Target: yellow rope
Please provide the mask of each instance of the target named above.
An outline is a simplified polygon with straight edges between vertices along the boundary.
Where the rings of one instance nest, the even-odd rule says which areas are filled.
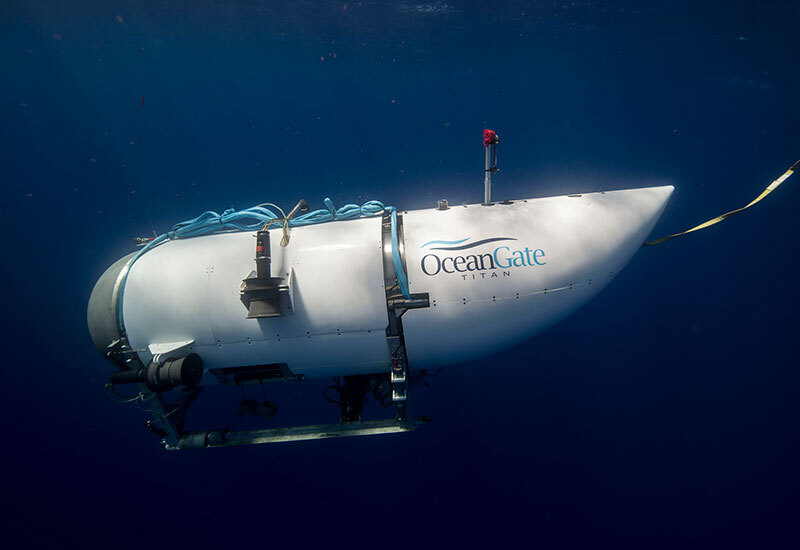
[[[774,181],[759,195],[747,205],[738,209],[723,214],[689,229],[685,231],[670,235],[651,241],[644,242],[643,246],[652,246],[660,244],[680,236],[712,226],[734,215],[743,211],[759,202],[792,175],[796,171],[800,168],[800,161],[798,161],[793,165],[782,175]]]

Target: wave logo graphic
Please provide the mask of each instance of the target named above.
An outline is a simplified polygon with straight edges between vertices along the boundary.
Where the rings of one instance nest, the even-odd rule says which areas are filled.
[[[470,240],[470,237],[464,239],[451,241],[439,240],[430,241],[420,246],[420,248],[424,248],[435,245],[445,245],[430,248],[430,250],[441,251],[457,251],[470,249],[475,247],[494,242],[505,241],[516,241],[516,238],[506,237],[496,237],[483,239],[472,243],[463,244]]]

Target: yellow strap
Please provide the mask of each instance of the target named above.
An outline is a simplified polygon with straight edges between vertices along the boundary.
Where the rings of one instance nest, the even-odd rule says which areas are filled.
[[[723,214],[680,233],[673,234],[651,241],[646,242],[641,246],[652,246],[660,244],[680,236],[712,226],[734,215],[747,209],[760,201],[775,189],[797,170],[800,169],[800,161],[799,160],[782,175],[770,184],[764,191],[748,204],[743,207]]]

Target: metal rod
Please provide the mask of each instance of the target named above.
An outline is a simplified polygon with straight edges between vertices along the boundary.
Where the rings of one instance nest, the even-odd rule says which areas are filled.
[[[403,422],[393,419],[335,424],[299,426],[258,430],[231,431],[225,430],[216,430],[192,432],[184,432],[176,445],[166,445],[168,450],[274,443],[352,436],[374,435],[407,432],[413,430],[419,425],[429,423],[430,419],[423,417],[419,417]]]
[[[485,146],[485,174],[484,187],[485,185],[484,194],[484,205],[491,205],[491,176],[492,172],[491,168],[491,146]]]

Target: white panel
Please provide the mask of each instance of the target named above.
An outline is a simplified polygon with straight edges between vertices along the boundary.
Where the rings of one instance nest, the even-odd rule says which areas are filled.
[[[206,301],[206,295],[209,265],[215,248],[222,241],[218,236],[167,242],[147,252],[132,265],[124,290],[123,309],[125,326],[130,344],[135,349],[144,348],[151,344],[156,344],[190,340],[194,340],[197,345],[214,343]]]
[[[281,230],[270,231],[272,275],[291,283],[292,301],[287,295],[282,303],[283,317],[247,320],[247,307],[240,301],[239,285],[255,267],[255,232],[235,232],[168,242],[144,254],[134,265],[126,285],[124,318],[131,344],[135,347],[194,339],[194,351],[205,350],[201,354],[210,368],[284,362],[297,374],[337,375],[346,372],[373,372],[388,370],[389,356],[385,333],[387,323],[381,243],[381,217],[292,228],[289,246],[280,248]]]
[[[381,218],[370,218],[297,228],[293,228],[289,245],[283,249],[279,245],[281,231],[271,231],[272,276],[285,278],[287,283],[292,270],[293,311],[289,309],[289,300],[284,301],[284,316],[254,320],[246,318],[247,309],[240,299],[238,286],[254,267],[255,240],[252,233],[225,234],[225,245],[217,248],[212,263],[208,285],[208,300],[215,340],[219,343],[227,343],[302,336],[385,328],[387,324],[381,249]]]
[[[384,285],[381,230],[381,216],[333,224],[321,224],[303,228],[302,242],[294,267],[295,272],[294,289],[295,314],[303,319],[303,324],[309,326],[312,334],[320,334],[369,329],[385,329],[388,323]]]
[[[627,262],[644,241],[661,213],[674,188],[662,187],[516,201],[509,205],[454,207],[445,211],[429,210],[404,213],[405,250],[411,292],[429,292],[432,303],[430,310],[410,310],[403,319],[408,356],[413,367],[421,368],[477,358],[526,339],[564,318],[596,294]],[[487,239],[503,239],[460,250],[434,250],[467,246]],[[464,241],[454,244],[431,244],[431,241]],[[437,259],[443,261],[443,269],[436,273]],[[427,273],[421,268],[425,258]]]
[[[193,342],[193,340],[186,340],[186,341],[163,343],[157,343],[148,345],[148,350],[152,355],[172,353],[182,349],[183,348],[188,348]]]

